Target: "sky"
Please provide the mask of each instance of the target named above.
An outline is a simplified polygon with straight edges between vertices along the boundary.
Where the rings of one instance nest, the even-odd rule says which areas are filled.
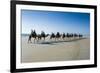
[[[36,30],[36,33],[40,34],[41,32],[42,31],[43,31],[48,34],[52,33],[52,32],[56,33],[57,32],[64,33],[62,32],[67,33],[67,32],[70,33],[77,33],[86,34],[90,34],[90,14],[88,13],[70,12],[54,11],[47,11],[31,10],[21,10],[21,18],[22,30],[22,34],[29,34],[31,33],[31,29]]]

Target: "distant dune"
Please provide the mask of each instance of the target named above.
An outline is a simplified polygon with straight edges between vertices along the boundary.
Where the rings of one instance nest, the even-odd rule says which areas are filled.
[[[43,41],[39,41],[35,43],[34,42],[30,43],[26,42],[28,41],[28,37],[26,36],[22,36],[22,46],[21,50],[22,48],[21,54],[22,52],[21,61],[24,63],[35,62],[39,62],[54,61],[60,61],[75,60],[85,60],[90,59],[90,39],[88,38],[86,38],[78,40],[77,39],[75,40],[70,41],[70,39],[55,41],[54,39],[50,40],[48,36],[48,39],[47,37],[45,41],[41,40]]]

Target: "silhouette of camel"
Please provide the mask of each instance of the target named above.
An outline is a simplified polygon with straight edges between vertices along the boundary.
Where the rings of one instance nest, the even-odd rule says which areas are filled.
[[[36,31],[34,30],[35,31],[31,30],[31,34],[29,36],[28,42],[31,42],[32,44],[31,38],[34,38],[34,44],[36,39],[37,41],[42,39],[43,37],[44,41],[46,37],[50,35],[49,34],[45,34],[44,30],[43,32],[42,30],[41,34],[36,34]]]
[[[47,34],[44,36],[43,36],[40,34],[37,35],[38,40],[42,40],[42,37],[45,41],[45,38],[49,36],[49,34]]]
[[[73,35],[75,38],[78,37],[78,34],[74,33],[74,35]]]
[[[71,33],[67,33],[66,37],[69,38],[75,38],[73,39],[78,38],[82,38],[84,36],[81,34],[73,33],[75,34]]]
[[[41,38],[41,34],[38,34],[37,36],[38,40],[41,40],[42,36]]]
[[[59,32],[58,33],[57,31],[56,37],[57,41],[61,36]]]
[[[78,35],[80,39],[81,38],[84,36],[81,34]]]
[[[37,35],[35,30],[33,30],[35,31],[31,30],[31,34],[29,36],[28,42],[31,42],[32,44],[31,39],[34,38],[34,42],[35,42]]]
[[[56,35],[53,33],[51,34],[50,39],[54,39],[53,38],[56,40],[57,39],[58,40],[61,36],[59,32],[58,31]]]
[[[62,34],[62,38],[64,41],[65,36],[66,37],[65,33]]]
[[[50,39],[53,39],[54,37],[54,40],[56,35],[53,33],[51,33]]]
[[[55,39],[55,41],[60,39],[61,37],[64,41],[66,37],[70,39],[68,40],[77,39],[75,38],[79,39],[83,37],[83,35],[82,34],[70,33],[64,34],[66,33],[61,34],[58,32],[55,34],[52,32],[50,36],[50,39]],[[31,42],[32,43],[31,39],[34,38],[34,44],[36,39],[38,41],[39,40],[43,40],[41,39],[45,40],[45,38],[49,36],[49,34],[45,34],[45,32],[43,31],[41,31],[41,34],[37,34],[35,30],[31,30],[31,34],[29,35],[28,42]]]
[[[41,40],[43,38],[45,41],[45,38],[49,36],[49,34],[45,34],[45,32],[43,31],[41,31]]]

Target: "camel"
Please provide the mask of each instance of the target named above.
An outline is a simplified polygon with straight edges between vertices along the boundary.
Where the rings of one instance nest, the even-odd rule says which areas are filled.
[[[34,42],[35,42],[37,35],[35,30],[33,30],[35,31],[31,30],[31,34],[29,36],[28,43],[31,42],[32,44],[31,39],[34,38]]]
[[[57,41],[61,36],[59,32],[58,33],[57,31],[56,37]]]
[[[70,33],[64,34],[66,33],[60,34],[58,31],[55,35],[53,32],[50,36],[50,39],[55,39],[55,41],[60,39],[61,38],[64,40],[66,37],[70,39],[68,40],[72,40],[74,37],[74,39],[78,37],[78,38],[82,38],[84,36],[82,34]],[[31,30],[31,34],[29,35],[28,42],[31,42],[32,43],[31,39],[34,38],[34,44],[37,39],[37,43],[39,40],[43,40],[41,39],[45,40],[45,38],[49,36],[49,34],[45,34],[45,32],[43,31],[41,31],[41,34],[37,34],[35,30],[33,30],[35,31]]]
[[[56,38],[56,36],[53,32],[50,37],[50,39]]]
[[[58,40],[61,36],[59,32],[57,32],[56,35],[53,33],[51,34],[50,39],[54,39],[53,38],[56,40],[57,39]]]
[[[82,34],[78,34],[74,33],[75,34],[71,33],[72,34],[67,33],[66,37],[69,38],[75,38],[73,39],[80,37],[78,38],[82,38],[84,36]]]
[[[78,35],[80,39],[81,38],[84,36],[81,34]]]
[[[45,41],[45,38],[49,36],[49,34],[45,34],[45,32],[43,30],[41,33],[41,40],[43,38]]]
[[[38,40],[41,40],[42,36],[41,38],[41,34],[38,34],[37,36]]]
[[[78,34],[74,33],[74,36],[75,38],[78,37]]]
[[[32,44],[31,39],[32,38],[34,38],[34,44],[36,39],[37,41],[41,40],[43,38],[45,41],[45,38],[49,36],[49,34],[45,34],[42,30],[41,34],[36,34],[36,31],[34,30],[35,31],[31,30],[31,34],[29,36],[28,42],[31,42]]]
[[[64,41],[65,36],[66,37],[65,33],[62,34],[62,38]]]

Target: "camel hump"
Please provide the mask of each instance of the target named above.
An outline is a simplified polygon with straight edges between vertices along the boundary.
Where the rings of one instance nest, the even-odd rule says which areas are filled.
[[[36,36],[37,35],[35,30],[32,30],[31,28],[31,34],[32,36]]]

